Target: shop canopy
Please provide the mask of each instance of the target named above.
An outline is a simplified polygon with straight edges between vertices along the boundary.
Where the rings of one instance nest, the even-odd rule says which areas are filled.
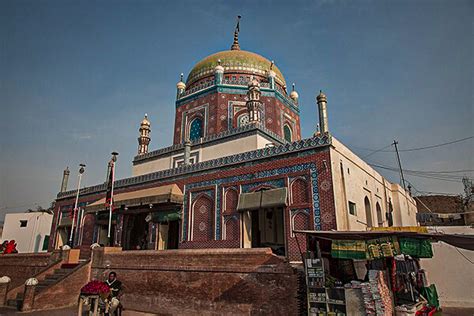
[[[259,191],[250,193],[244,193],[240,194],[237,209],[239,211],[246,211],[257,210],[263,208],[267,208],[278,207],[287,205],[287,188],[280,188],[276,189],[263,190]]]
[[[397,230],[391,231],[387,230],[371,231],[321,231],[299,230],[294,230],[293,233],[299,233],[313,236],[320,239],[333,240],[369,240],[379,238],[392,236],[399,237],[405,237],[419,239],[429,239],[432,241],[441,241],[456,247],[474,251],[474,235],[460,234],[425,233],[421,233],[414,231],[407,231]]]
[[[115,208],[122,207],[122,206],[129,207],[144,205],[166,203],[174,203],[179,204],[183,202],[183,194],[179,187],[175,184],[162,186],[115,194],[113,199]],[[105,203],[105,197],[90,204],[85,207],[87,212],[92,212],[104,210],[108,209]]]

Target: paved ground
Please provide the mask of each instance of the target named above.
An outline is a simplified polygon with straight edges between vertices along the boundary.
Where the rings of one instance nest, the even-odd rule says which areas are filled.
[[[69,307],[71,308],[52,310],[38,312],[24,313],[17,312],[16,310],[8,308],[0,308],[0,316],[20,315],[29,316],[77,316],[77,311],[76,307]],[[474,308],[446,308],[441,312],[436,314],[436,316],[440,315],[445,316],[474,316]],[[124,310],[122,314],[124,316],[151,316],[156,314],[154,314],[137,312],[128,310]]]
[[[77,316],[77,306],[68,308],[53,310],[25,313],[21,313],[12,308],[0,308],[0,316],[22,315],[25,316]],[[155,314],[138,312],[129,310],[125,310],[122,312],[122,316],[152,316],[157,314]]]
[[[474,316],[474,308],[445,308],[440,315],[447,316]]]

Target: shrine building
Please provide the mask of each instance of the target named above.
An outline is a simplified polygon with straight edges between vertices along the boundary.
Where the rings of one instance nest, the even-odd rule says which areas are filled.
[[[111,239],[107,239],[109,216],[109,210],[105,202],[107,182],[80,189],[78,221],[71,236],[72,216],[77,189],[67,191],[67,173],[56,199],[49,250],[60,248],[73,236],[72,247],[81,249],[81,256],[86,257],[90,254],[90,246],[95,243],[120,247],[124,250],[156,250],[194,248],[245,248],[270,247],[275,254],[286,257],[291,261],[302,261],[293,230],[364,230],[373,226],[416,226],[416,202],[399,184],[391,183],[335,138],[331,133],[328,124],[328,97],[322,92],[315,97],[319,113],[319,130],[310,138],[301,138],[299,97],[293,86],[289,90],[283,73],[274,62],[258,54],[240,48],[237,27],[231,48],[206,57],[196,64],[184,81],[183,75],[177,84],[173,138],[173,146],[150,150],[152,135],[152,118],[144,117],[139,126],[138,151],[132,162],[132,177],[115,180]],[[299,246],[306,250],[303,237]]]

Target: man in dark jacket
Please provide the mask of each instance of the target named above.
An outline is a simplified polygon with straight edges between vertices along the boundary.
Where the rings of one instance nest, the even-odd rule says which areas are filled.
[[[122,284],[117,278],[116,272],[112,271],[111,273],[110,271],[108,278],[106,282],[109,287],[111,290],[111,296],[112,296],[110,304],[109,313],[111,315],[113,315],[116,309],[119,307],[120,303],[120,299],[122,287]]]

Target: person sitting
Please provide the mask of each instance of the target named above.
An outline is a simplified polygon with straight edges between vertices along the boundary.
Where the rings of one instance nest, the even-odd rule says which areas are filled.
[[[108,278],[106,282],[109,287],[111,290],[111,298],[110,302],[109,315],[113,315],[117,309],[120,305],[120,300],[122,288],[122,283],[117,279],[117,275],[116,272],[112,271],[111,273],[110,271]]]

